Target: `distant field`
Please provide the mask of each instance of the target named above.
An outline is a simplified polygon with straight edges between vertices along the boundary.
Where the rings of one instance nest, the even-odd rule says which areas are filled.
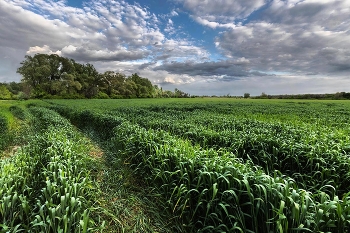
[[[152,215],[160,219],[144,223],[133,229],[134,224],[124,218],[125,212],[121,213],[120,196],[109,198],[109,206],[103,206],[118,219],[106,226],[111,232],[115,231],[142,232],[344,232],[350,232],[350,101],[292,100],[265,100],[210,98],[196,98],[194,99],[139,99],[117,100],[52,100],[38,101],[31,104],[46,109],[54,110],[87,135],[100,142],[108,156],[104,158],[110,170],[106,173],[104,187],[115,187],[113,192],[105,192],[111,195],[119,189],[132,193],[133,188],[141,187],[153,193],[146,199],[162,207],[163,211],[159,212],[152,207]],[[35,107],[29,111],[34,116],[49,120]],[[4,115],[11,113],[5,109],[13,103],[0,101]],[[133,215],[138,216],[144,209],[137,211],[131,207]],[[129,170],[126,177],[125,173],[112,173],[121,169]],[[126,198],[128,204],[134,203],[134,198]],[[142,206],[140,199],[137,206]]]
[[[237,117],[245,117],[267,121],[275,120],[284,121],[297,121],[301,123],[316,123],[327,124],[323,126],[337,126],[341,128],[348,125],[348,115],[350,111],[350,102],[346,100],[265,100],[243,99],[217,98],[197,98],[193,99],[134,99],[112,100],[98,100],[94,99],[88,100],[49,100],[48,103],[61,104],[75,109],[100,111],[104,112],[113,111],[122,108],[151,108],[155,113],[158,107],[160,111],[173,108],[179,110],[183,109],[185,113],[189,108],[201,110],[208,112],[222,112]]]

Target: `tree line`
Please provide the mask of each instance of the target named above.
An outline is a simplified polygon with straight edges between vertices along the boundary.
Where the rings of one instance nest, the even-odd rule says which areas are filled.
[[[255,96],[250,98],[257,99],[309,99],[328,100],[349,100],[350,98],[350,93],[346,92],[329,93],[321,94],[294,94],[274,95],[269,95],[264,92],[259,96]]]
[[[136,73],[128,77],[124,74],[112,71],[107,71],[103,73],[99,73],[92,64],[81,64],[71,59],[54,54],[37,54],[33,56],[25,56],[25,60],[21,62],[21,66],[17,69],[17,73],[21,74],[23,78],[20,83],[13,82],[7,83],[0,83],[0,99],[45,98],[66,98],[70,99],[75,98],[139,98],[190,97],[190,95],[178,89],[172,91],[164,90],[153,84],[146,78],[141,77]]]
[[[54,54],[37,54],[33,56],[25,55],[25,60],[21,62],[21,66],[17,69],[17,73],[21,74],[22,78],[21,82],[0,83],[0,99],[17,99],[40,98],[65,98],[69,99],[84,98],[164,98],[210,97],[208,96],[192,96],[176,88],[174,91],[164,90],[153,84],[146,78],[140,77],[136,72],[128,77],[124,74],[112,71],[107,71],[103,73],[99,73],[92,64],[81,64],[72,59],[67,58]],[[220,96],[211,96],[214,97],[247,98],[266,99],[350,99],[350,93],[340,92],[333,94],[311,94],[289,95],[268,95],[264,92],[259,96],[255,96],[251,97],[249,93],[246,93],[242,96],[232,96],[228,95]]]

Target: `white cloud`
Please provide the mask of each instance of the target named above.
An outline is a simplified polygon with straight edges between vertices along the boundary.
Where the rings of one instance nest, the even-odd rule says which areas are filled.
[[[118,2],[114,1],[93,1],[88,4],[82,9],[75,8],[65,5],[65,1],[55,1],[51,0],[47,1],[36,0],[20,1],[1,0],[0,3],[0,46],[7,48],[14,48],[17,54],[21,54],[21,56],[16,56],[16,61],[17,67],[24,58],[23,54],[48,53],[54,53],[76,59],[79,62],[104,61],[104,62],[115,61],[131,61],[139,59],[143,59],[149,55],[154,44],[163,42],[165,37],[156,24],[157,17],[138,5],[131,5],[123,1]],[[14,68],[12,77],[17,77]]]
[[[235,28],[236,26],[236,24],[232,23],[221,23],[213,21],[210,21],[204,18],[197,16],[193,18],[195,21],[202,25],[207,26],[214,29],[217,28]]]
[[[350,34],[348,30],[343,30],[344,22],[350,22],[348,15],[350,4],[338,1],[336,5],[333,1],[273,1],[272,6],[262,13],[262,20],[249,22],[243,26],[239,26],[228,31],[217,37],[216,44],[226,56],[234,58],[237,57],[244,57],[250,60],[249,66],[252,70],[286,72],[300,74],[316,73],[320,74],[329,75],[335,72],[339,72],[350,71],[350,65],[347,64],[350,58]],[[337,18],[342,20],[335,24],[327,21],[330,16],[330,9],[339,9]],[[343,7],[343,11],[339,10]]]
[[[115,51],[111,51],[106,49],[96,50],[98,49],[90,49],[86,47],[76,47],[72,45],[71,45],[64,47],[61,52],[63,56],[74,58],[79,60],[88,62],[93,61],[119,61],[128,60],[128,61],[141,59],[146,57],[150,53],[147,51],[137,50],[133,51],[129,51],[125,48],[121,48]]]
[[[249,64],[250,63],[249,59],[244,58],[246,57],[243,57],[239,58],[234,61],[233,60],[233,64],[238,65],[242,65]]]
[[[166,32],[170,34],[171,35],[172,35],[176,33],[176,29],[175,29],[173,21],[170,19],[168,19],[167,25],[165,29],[163,30]]]
[[[89,47],[89,49],[95,49],[97,54],[105,50],[109,53],[114,53],[118,52],[120,44],[128,44],[130,54],[135,49],[137,53],[142,47],[151,45],[157,42],[163,41],[165,37],[156,25],[150,24],[147,20],[155,17],[146,10],[137,5],[130,5],[124,1],[120,2],[110,1],[95,1],[83,9],[79,9],[66,6],[63,1],[31,1],[30,5],[19,2],[15,3],[5,0],[0,2],[1,9],[0,10],[2,22],[0,28],[2,32],[1,41],[7,43],[6,46],[12,47],[19,46],[26,48],[38,46],[42,47],[46,45],[55,50],[61,50],[68,44],[78,47]],[[45,17],[38,14],[34,13],[34,9],[42,13]],[[19,36],[24,33],[26,36]]]
[[[172,10],[170,14],[170,16],[175,17],[173,16],[178,16],[179,14],[174,10]]]
[[[65,27],[56,20],[50,20],[46,19],[42,16],[34,13],[30,11],[26,10],[19,6],[13,5],[10,1],[4,0],[0,2],[0,22],[1,20],[0,28],[1,34],[0,38],[2,46],[17,48],[23,48],[27,49],[31,46],[40,46],[44,45],[44,41],[46,40],[54,44],[63,44],[62,42],[68,39],[66,35],[61,32],[60,28]]]
[[[184,8],[190,11],[192,16],[196,22],[204,26],[207,26],[214,29],[217,28],[235,28],[236,26],[241,24],[241,22],[254,12],[266,4],[268,0],[218,0],[212,1],[204,0],[178,0],[183,3]]]
[[[160,43],[155,46],[156,47],[153,52],[155,60],[173,61],[196,60],[205,60],[209,58],[209,53],[203,48],[193,45],[189,41],[185,40],[166,39],[163,43]]]
[[[173,77],[168,77],[170,76],[166,77],[165,77],[163,82],[166,83],[170,83],[175,84],[176,82]]]
[[[60,56],[61,56],[61,51],[59,51],[53,52],[48,45],[44,45],[43,47],[36,46],[28,48],[30,49],[25,53],[28,55],[34,55],[38,53],[51,54],[56,54]]]
[[[220,0],[215,1],[201,0],[177,0],[179,8],[169,9],[168,14],[158,15],[151,13],[152,9],[143,7],[136,2],[106,0],[86,1],[83,8],[70,7],[65,0],[0,0],[0,54],[7,54],[0,57],[0,82],[7,79],[20,80],[15,71],[26,54],[45,53],[54,53],[73,58],[79,62],[92,62],[99,71],[113,70],[130,75],[136,72],[165,87],[180,89],[193,94],[242,94],[246,92],[259,95],[263,90],[266,94],[345,91],[341,88],[349,85],[347,78],[350,71],[350,16],[350,1],[318,0]],[[207,30],[206,36],[218,33],[211,48],[205,48],[198,44],[209,44],[208,38],[194,38],[180,32],[187,27],[177,24],[186,13],[196,22],[203,26],[218,30]],[[215,54],[217,60],[210,60],[212,50]]]
[[[226,16],[230,18],[245,18],[253,12],[261,7],[265,4],[265,0],[234,0],[236,1],[228,0],[217,0],[213,1],[205,0],[182,0],[185,8],[189,9],[191,11],[196,15],[205,15]]]

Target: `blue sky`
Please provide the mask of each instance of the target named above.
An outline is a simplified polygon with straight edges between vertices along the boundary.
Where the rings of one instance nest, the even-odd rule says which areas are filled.
[[[109,70],[123,73],[129,75],[136,73],[151,80],[155,84],[169,90],[179,89],[194,95],[243,95],[246,91],[256,96],[262,93],[273,94],[328,93],[344,91],[350,92],[350,1],[344,0],[150,0],[78,0],[0,0],[0,82],[20,81],[21,77],[15,73],[25,55],[33,55],[37,53],[55,53],[61,56],[72,58],[81,63],[91,63],[101,72]]]

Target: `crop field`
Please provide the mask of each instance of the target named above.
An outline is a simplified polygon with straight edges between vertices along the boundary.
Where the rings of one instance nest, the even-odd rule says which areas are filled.
[[[192,99],[82,100],[8,101],[0,102],[0,148],[3,154],[0,161],[0,232],[267,232],[350,232],[350,101],[261,100],[213,98]]]

